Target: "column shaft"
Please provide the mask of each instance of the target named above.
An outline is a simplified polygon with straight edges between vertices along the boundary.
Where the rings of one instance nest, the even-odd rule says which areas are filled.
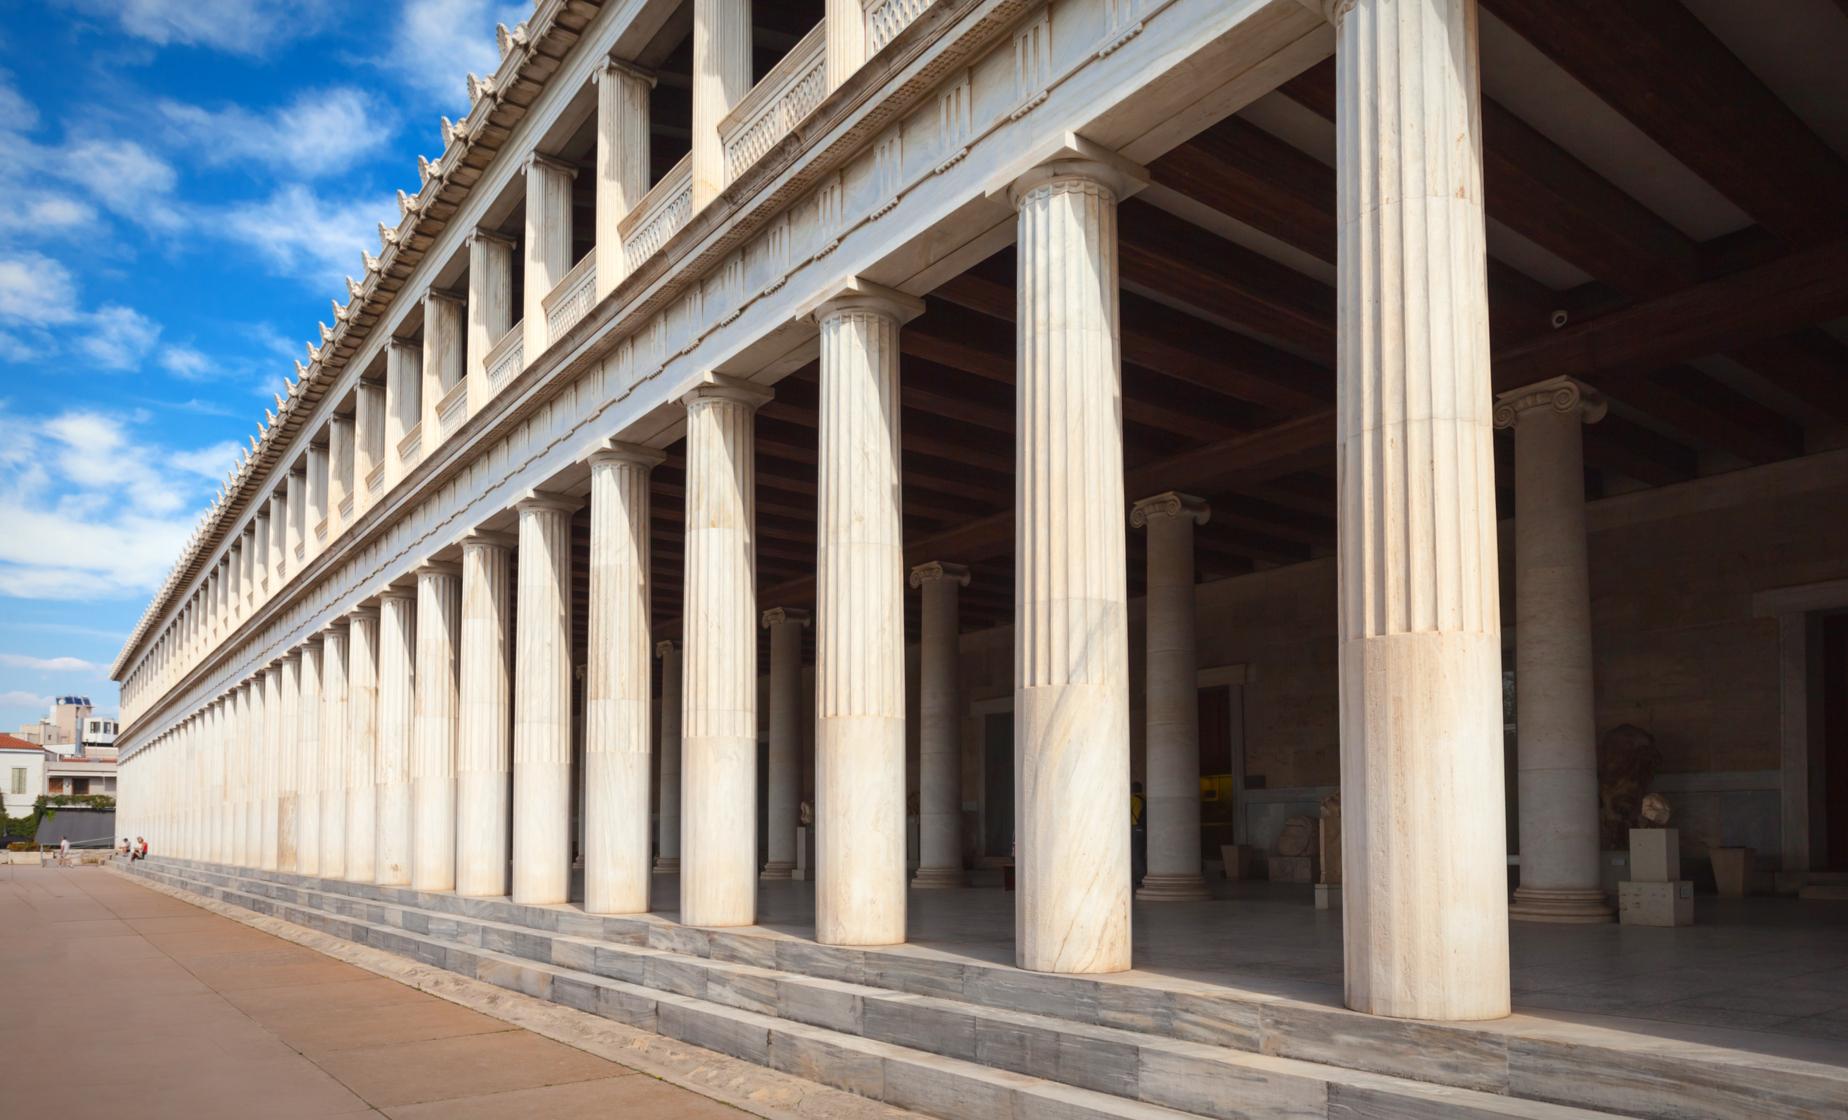
[[[312,638],[303,645],[300,659],[297,722],[295,797],[297,825],[295,869],[302,875],[315,876],[321,875],[321,804],[320,789],[323,650],[320,638]]]
[[[824,12],[825,30],[825,65],[826,87],[830,92],[839,87],[864,64],[867,52],[866,18],[863,0],[826,0]]]
[[[279,870],[281,784],[280,779],[283,725],[282,720],[283,704],[282,667],[279,662],[265,670],[262,705],[262,763],[259,790],[260,802],[258,847],[259,859],[258,866],[263,870]]]
[[[803,631],[809,623],[808,612],[785,608],[773,608],[763,614],[763,623],[770,633],[770,657],[767,727],[767,858],[761,879],[790,879],[795,867],[801,779],[801,694]]]
[[[662,454],[645,448],[627,446],[599,452],[592,457],[588,641],[586,700],[584,907],[589,913],[626,914],[647,912],[651,877],[649,862],[650,695],[651,691],[648,474]]]
[[[920,866],[911,884],[918,888],[958,887],[965,884],[961,839],[961,761],[960,738],[962,715],[959,687],[959,597],[970,576],[966,567],[934,561],[912,569],[909,582],[921,590],[921,627],[919,649],[919,742]]]
[[[739,926],[755,921],[756,859],[757,618],[754,570],[754,411],[769,394],[753,386],[729,382],[704,386],[687,397],[686,457],[685,626],[681,921],[694,926]]]
[[[516,658],[515,663],[513,767],[514,787],[512,897],[515,902],[546,905],[567,902],[570,879],[571,668],[571,501],[538,497],[520,504]]]
[[[380,885],[410,885],[412,869],[412,794],[410,782],[410,760],[414,730],[414,661],[417,625],[415,592],[407,589],[391,589],[381,595],[379,625],[377,746],[373,769],[377,795],[374,874]]]
[[[465,373],[470,386],[468,393],[470,414],[478,411],[492,395],[487,381],[485,361],[490,351],[513,326],[513,257],[516,245],[508,238],[478,230],[469,238],[469,269]]]
[[[1016,184],[1019,323],[1016,570],[1016,811],[1018,887],[1015,952],[1022,968],[1061,973],[1117,972],[1130,966],[1130,874],[1127,625],[1117,306],[1115,171],[1075,160],[1043,167]]]
[[[411,886],[428,891],[453,891],[456,881],[456,760],[458,721],[458,644],[460,636],[460,573],[455,565],[431,564],[419,569],[417,577],[417,603],[414,743],[411,769],[413,838]]]
[[[628,272],[619,226],[650,187],[649,105],[654,78],[615,60],[607,60],[593,76],[598,86],[598,119],[596,229],[597,274],[596,289],[598,300],[615,289]]]
[[[1145,703],[1147,872],[1138,897],[1148,901],[1189,901],[1210,897],[1201,873],[1198,707],[1194,573],[1194,529],[1208,518],[1207,506],[1197,498],[1171,492],[1138,502],[1132,512],[1132,524],[1147,528],[1147,545]]]
[[[512,636],[509,632],[511,602],[511,537],[478,533],[463,541],[461,642],[459,672],[462,717],[458,726],[456,891],[462,895],[494,897],[508,894],[509,821],[512,732]]]
[[[378,804],[374,765],[378,749],[380,617],[379,608],[363,607],[351,614],[348,666],[348,731],[346,748],[347,836],[345,878],[357,882],[373,882],[376,878],[376,847]]]
[[[901,324],[923,309],[913,297],[856,281],[816,313],[821,335],[818,443],[818,532],[816,694],[817,939],[824,944],[883,945],[904,942],[906,927],[904,563],[900,465],[899,336]]]
[[[1496,540],[1474,0],[1360,0],[1337,11],[1337,87],[1339,640],[1346,1000],[1356,1010],[1417,1019],[1481,1019],[1508,1014],[1509,990]]]
[[[751,27],[751,0],[693,0],[692,138],[691,151],[692,205],[695,213],[713,199],[726,185],[724,151],[718,128],[720,122],[752,87]]]
[[[570,165],[535,154],[528,158],[526,169],[525,252],[523,327],[524,362],[530,364],[550,345],[550,337],[543,302],[572,268],[572,183],[576,170]]]
[[[658,830],[656,873],[678,874],[680,867],[681,834],[682,682],[680,649],[673,641],[663,641],[656,644],[655,653],[662,660],[659,720],[660,747],[657,799]]]
[[[1496,426],[1515,429],[1515,662],[1520,878],[1509,913],[1516,920],[1555,922],[1607,922],[1614,916],[1599,885],[1599,815],[1589,579],[1586,549],[1582,423],[1602,417],[1605,402],[1570,379],[1560,378],[1501,395],[1494,415]]]
[[[326,878],[344,878],[346,874],[346,820],[347,796],[345,776],[347,763],[347,657],[348,641],[346,625],[343,620],[329,627],[323,634],[322,691],[323,705],[320,733],[320,874]]]

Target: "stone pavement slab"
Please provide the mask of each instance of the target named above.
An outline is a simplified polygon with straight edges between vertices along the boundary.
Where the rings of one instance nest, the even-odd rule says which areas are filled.
[[[10,1014],[0,1029],[0,1048],[8,1057],[3,1089],[6,1114],[73,1117],[319,1118],[386,1115],[396,1118],[556,1118],[624,1115],[663,1120],[719,1120],[746,1115],[730,1106],[181,902],[99,869],[0,866],[0,991],[7,991]]]

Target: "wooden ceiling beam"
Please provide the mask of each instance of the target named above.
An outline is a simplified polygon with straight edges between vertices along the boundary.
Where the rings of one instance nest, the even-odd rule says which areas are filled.
[[[1823,330],[1812,327],[1789,335],[1769,339],[1728,351],[1728,356],[1804,404],[1839,423],[1848,424],[1848,347]]]
[[[1605,376],[1596,386],[1611,398],[1625,402],[1657,418],[1704,445],[1724,450],[1752,463],[1764,463],[1797,456],[1803,453],[1803,433],[1797,425],[1692,367],[1680,366],[1639,374]]]
[[[1678,0],[1482,0],[1485,8],[1768,230],[1794,246],[1848,233],[1848,165]]]

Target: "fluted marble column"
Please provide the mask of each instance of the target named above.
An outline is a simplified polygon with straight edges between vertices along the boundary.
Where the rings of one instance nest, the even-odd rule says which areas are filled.
[[[1346,1003],[1358,1011],[1419,1019],[1483,1019],[1509,1013],[1509,986],[1498,603],[1487,296],[1474,0],[1346,0],[1337,6],[1338,270],[1337,472],[1339,516],[1339,648]]]
[[[455,889],[457,719],[459,708],[458,685],[458,643],[460,635],[460,569],[456,564],[428,563],[418,569],[413,753],[411,761],[412,813],[411,886],[422,891],[447,891]]]
[[[1209,898],[1201,867],[1198,706],[1194,572],[1194,529],[1209,520],[1210,509],[1200,498],[1169,491],[1137,502],[1131,509],[1131,526],[1147,529],[1147,587],[1145,603],[1146,681],[1145,693],[1148,855],[1146,876],[1136,897],[1145,901],[1190,901]]]
[[[410,773],[415,708],[414,683],[417,618],[415,589],[393,588],[381,593],[379,628],[377,745],[373,768],[377,793],[374,880],[382,885],[410,885],[412,869],[412,797]]]
[[[906,928],[904,567],[899,407],[899,332],[902,324],[923,311],[921,301],[896,291],[853,279],[815,313],[820,332],[816,700],[817,939],[824,944],[881,945],[903,942]]]
[[[961,887],[966,881],[962,858],[960,737],[962,716],[959,687],[959,592],[971,579],[966,566],[941,562],[931,562],[913,567],[908,578],[911,586],[922,591],[919,665],[920,866],[911,883],[916,888]]]
[[[280,660],[264,670],[262,701],[262,764],[260,786],[260,834],[258,839],[259,867],[263,870],[274,871],[280,868],[280,818],[282,785],[281,780],[283,745],[283,665]]]
[[[753,86],[751,47],[751,0],[693,0],[691,158],[692,204],[695,213],[713,199],[726,185],[724,151],[718,128],[720,122]]]
[[[550,338],[543,302],[572,268],[573,225],[572,182],[578,171],[573,165],[534,153],[528,157],[525,169],[526,183],[523,333],[524,360],[530,364],[549,346]]]
[[[658,825],[656,874],[676,874],[680,871],[681,809],[682,703],[681,658],[679,645],[669,639],[656,643],[655,654],[662,660],[659,723],[660,748],[657,800]]]
[[[378,828],[378,799],[374,768],[378,751],[379,701],[378,677],[380,640],[380,609],[369,606],[356,609],[350,616],[348,659],[348,730],[346,748],[347,842],[345,874],[348,881],[373,882],[376,878],[376,840]]]
[[[1609,922],[1614,915],[1599,885],[1599,817],[1589,584],[1586,548],[1582,424],[1599,420],[1607,409],[1602,397],[1571,378],[1556,378],[1499,395],[1494,425],[1515,431],[1515,659],[1520,878],[1509,913],[1516,920],[1581,923]]]
[[[756,624],[754,521],[754,412],[770,395],[767,389],[716,377],[687,395],[685,563],[681,920],[690,926],[746,926],[755,920],[756,872]]]
[[[297,711],[295,799],[297,824],[295,870],[302,875],[317,876],[321,874],[321,804],[320,789],[323,650],[320,636],[312,636],[301,647]]]
[[[338,620],[323,632],[322,687],[322,713],[320,729],[320,874],[326,878],[344,878],[346,873],[346,819],[347,795],[345,778],[347,762],[347,658],[348,640],[346,620]]]
[[[469,265],[465,354],[465,374],[468,380],[469,411],[471,415],[485,405],[492,395],[486,374],[485,361],[491,350],[514,325],[513,292],[513,259],[516,246],[511,239],[482,230],[475,230],[468,239]]]
[[[649,107],[655,76],[616,59],[605,59],[592,75],[598,89],[598,128],[596,198],[596,295],[599,300],[615,289],[628,272],[619,226],[651,186]]]
[[[1102,973],[1130,967],[1129,730],[1125,548],[1117,304],[1116,206],[1133,181],[1113,163],[1066,159],[1040,166],[1012,185],[1018,214],[1018,380],[1015,709],[1018,897],[1015,947],[1020,968],[1059,973]]]
[[[798,826],[801,779],[801,692],[803,631],[810,623],[809,611],[778,607],[763,612],[762,625],[769,631],[770,645],[767,727],[767,858],[759,878],[767,880],[790,879],[796,864],[796,831]]]
[[[570,881],[571,665],[571,517],[577,502],[560,496],[536,495],[519,503],[519,546],[514,704],[513,779],[514,783],[512,897],[515,902],[541,905],[567,902]]]
[[[649,783],[651,755],[650,695],[653,689],[650,656],[649,473],[665,456],[652,448],[613,444],[590,457],[592,473],[586,703],[584,909],[593,914],[646,913],[650,899]]]
[[[221,695],[210,707],[210,744],[207,762],[207,781],[205,793],[209,801],[209,813],[206,860],[223,863],[230,862],[229,825],[230,821],[227,756],[228,698]]]
[[[255,801],[253,785],[254,765],[259,745],[250,718],[252,683],[247,681],[233,691],[232,743],[228,765],[228,796],[232,803],[231,840],[230,861],[240,867],[255,866],[258,861],[252,843],[258,834],[251,822]]]
[[[458,728],[456,893],[492,897],[508,894],[509,836],[508,815],[512,741],[512,694],[510,617],[512,535],[477,531],[463,540],[461,635],[459,666],[461,717]]]
[[[867,56],[867,34],[864,0],[826,0],[824,11],[825,33],[825,68],[826,88],[830,92],[840,86],[863,65]]]

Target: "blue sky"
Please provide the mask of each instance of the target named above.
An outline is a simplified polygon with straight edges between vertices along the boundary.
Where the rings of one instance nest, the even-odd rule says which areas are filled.
[[[360,250],[378,251],[377,222],[396,222],[395,189],[417,189],[416,155],[440,152],[438,116],[466,111],[465,73],[495,68],[494,23],[523,19],[530,3],[478,0],[0,0],[0,732],[41,715],[51,695],[87,693],[106,714],[118,703],[107,669],[285,375],[360,265]]]

